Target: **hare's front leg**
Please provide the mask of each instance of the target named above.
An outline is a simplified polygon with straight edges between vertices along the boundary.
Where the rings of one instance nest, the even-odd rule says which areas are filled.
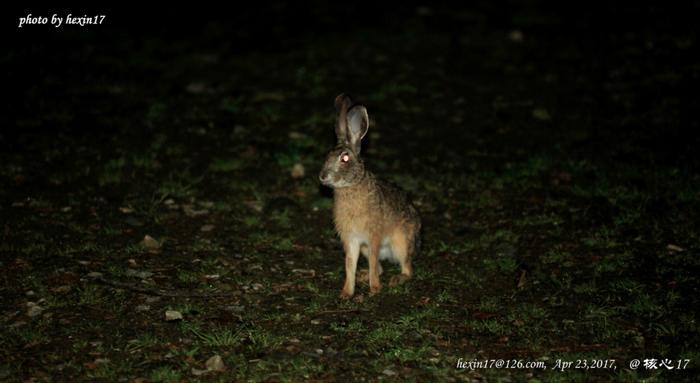
[[[345,271],[346,273],[344,286],[339,296],[344,299],[348,299],[354,295],[356,269],[360,251],[360,242],[354,239],[344,240],[345,262]]]
[[[369,265],[369,277],[370,293],[373,294],[379,293],[381,289],[380,279],[379,278],[381,265],[379,263],[379,255],[381,247],[381,238],[372,238],[370,241],[368,261]]]
[[[357,278],[360,283],[369,284],[369,269],[363,269],[359,270]],[[360,248],[360,254],[366,258],[369,264],[369,247],[366,245],[362,245]],[[380,261],[378,264],[378,273],[381,278],[383,271]]]

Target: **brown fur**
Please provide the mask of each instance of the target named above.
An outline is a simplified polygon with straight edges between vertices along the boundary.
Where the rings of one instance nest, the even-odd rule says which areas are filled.
[[[365,169],[362,160],[359,156],[361,140],[368,128],[368,119],[365,108],[361,106],[350,107],[351,103],[349,96],[341,95],[336,98],[339,120],[336,126],[338,145],[328,156],[320,176],[322,183],[334,188],[334,220],[336,229],[343,243],[345,254],[346,280],[340,296],[347,299],[354,294],[357,261],[361,253],[367,257],[369,266],[368,276],[371,294],[380,291],[381,285],[379,277],[382,272],[379,254],[400,264],[402,274],[392,278],[390,284],[401,283],[411,278],[413,273],[412,260],[418,250],[421,222],[417,211],[402,191],[389,184],[376,179],[374,175]],[[341,160],[345,154],[351,159],[346,162]],[[383,246],[386,250],[382,254]]]

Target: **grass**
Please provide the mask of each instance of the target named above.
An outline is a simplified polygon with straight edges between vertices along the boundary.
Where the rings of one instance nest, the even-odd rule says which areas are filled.
[[[240,345],[242,338],[241,333],[242,329],[235,330],[226,328],[210,329],[205,331],[195,325],[186,325],[182,328],[186,332],[191,332],[198,339],[198,343],[203,346],[212,347],[226,347]]]

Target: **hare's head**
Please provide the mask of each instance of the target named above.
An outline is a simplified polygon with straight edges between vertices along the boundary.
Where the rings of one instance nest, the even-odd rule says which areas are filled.
[[[338,113],[336,128],[337,143],[335,148],[329,152],[319,176],[321,183],[332,188],[340,188],[352,186],[361,180],[365,174],[364,165],[360,157],[361,141],[367,132],[369,123],[367,111],[363,105],[353,105],[349,96],[342,94],[336,97],[335,106]]]

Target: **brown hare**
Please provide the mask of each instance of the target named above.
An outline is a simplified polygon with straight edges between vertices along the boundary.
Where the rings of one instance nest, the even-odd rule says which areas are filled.
[[[345,282],[340,297],[346,299],[353,296],[355,288],[357,261],[361,252],[367,258],[369,266],[368,274],[370,293],[375,294],[381,290],[380,277],[382,270],[380,260],[389,260],[400,265],[402,273],[391,278],[390,285],[402,283],[413,276],[412,259],[418,251],[421,225],[419,214],[403,192],[395,187],[378,179],[366,169],[360,156],[361,142],[368,130],[369,122],[366,108],[361,105],[354,105],[349,96],[342,94],[336,97],[335,104],[337,115],[336,131],[337,145],[328,155],[319,177],[322,184],[334,189],[334,221],[337,232],[342,241],[345,254]]]

